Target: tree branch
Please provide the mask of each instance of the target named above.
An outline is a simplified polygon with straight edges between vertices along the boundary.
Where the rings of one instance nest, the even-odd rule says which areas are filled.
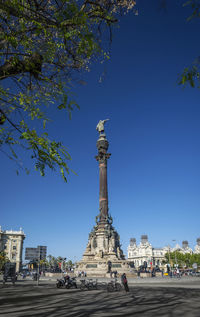
[[[0,109],[0,112],[5,119],[6,117],[7,122],[8,121],[21,135],[22,131],[20,131],[20,129],[10,120],[2,109]]]
[[[36,78],[38,78],[39,73],[41,73],[42,63],[43,58],[40,54],[36,53],[33,53],[30,57],[23,59],[25,60],[21,60],[14,58],[10,58],[7,62],[6,60],[5,64],[0,67],[0,80],[2,80],[8,77],[22,73],[28,72],[32,74]]]

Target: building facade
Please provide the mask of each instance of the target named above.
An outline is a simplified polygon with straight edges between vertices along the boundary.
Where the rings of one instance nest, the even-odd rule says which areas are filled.
[[[10,262],[15,262],[16,264],[16,269],[17,273],[20,270],[22,262],[23,240],[24,242],[25,236],[25,235],[21,227],[19,231],[7,230],[2,230],[1,225],[0,227],[0,251],[4,251],[6,255]]]
[[[177,245],[173,248],[171,248],[170,252],[179,252],[183,254],[190,253],[188,254],[193,254],[193,250],[189,247],[189,244],[187,240],[183,240],[185,241],[182,241],[182,248],[179,244],[175,244]]]
[[[46,259],[47,251],[47,246],[37,246],[37,248],[26,248],[25,251],[25,260],[44,260]]]
[[[161,266],[162,263],[165,257],[166,250],[162,248],[155,248],[149,243],[147,235],[142,235],[141,237],[141,241],[139,245],[136,244],[136,239],[131,237],[130,241],[130,245],[128,247],[128,260],[133,263],[135,268],[137,268],[142,265],[144,265],[144,261],[145,262],[147,263],[147,267],[156,266],[156,265]]]
[[[131,237],[130,241],[130,245],[128,247],[128,260],[133,263],[136,270],[139,266],[144,265],[144,261],[145,262],[147,263],[147,267],[156,266],[156,265],[161,266],[165,260],[165,254],[168,252],[176,252],[176,251],[184,254],[188,253],[191,254],[193,253],[200,254],[200,238],[197,238],[197,244],[194,249],[194,252],[189,246],[188,240],[184,240],[182,243],[182,248],[181,246],[177,244],[174,248],[169,247],[171,246],[167,246],[160,248],[156,248],[151,245],[148,240],[148,236],[146,235],[142,235],[141,237],[141,241],[138,246],[136,243],[136,239]]]

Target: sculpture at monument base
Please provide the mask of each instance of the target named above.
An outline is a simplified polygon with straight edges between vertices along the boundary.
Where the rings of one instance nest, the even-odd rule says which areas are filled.
[[[118,271],[118,273],[123,273],[126,266],[126,271],[128,268],[128,264],[124,257],[123,252],[121,248],[119,235],[113,227],[108,221],[104,228],[101,227],[97,224],[93,229],[89,235],[88,243],[82,259],[79,263],[78,270],[86,272],[88,276],[105,276],[111,272],[109,271]]]
[[[85,253],[84,253],[83,257],[89,257],[93,256],[98,259],[100,253],[105,258],[112,255],[117,259],[124,259],[123,251],[121,250],[120,243],[120,239],[118,234],[114,228],[113,227],[110,221],[110,217],[109,219],[108,217],[107,222],[104,226],[105,227],[100,226],[101,222],[97,222],[97,225],[92,228],[94,229],[90,232],[88,242]]]
[[[109,144],[106,138],[104,128],[104,124],[108,119],[104,120],[100,120],[97,126],[97,129],[99,133],[99,138],[97,142],[98,155],[95,157],[99,164],[99,214],[96,218],[96,223],[89,235],[88,243],[82,259],[77,266],[77,271],[82,271],[86,272],[88,276],[105,276],[112,271],[116,271],[119,273],[129,273],[129,265],[125,258],[121,248],[119,235],[112,225],[113,220],[112,219],[108,212],[108,203],[107,180],[107,160],[111,154],[107,152]]]

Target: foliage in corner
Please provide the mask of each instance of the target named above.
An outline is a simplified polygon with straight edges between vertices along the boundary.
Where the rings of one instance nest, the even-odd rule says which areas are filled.
[[[106,51],[106,42],[111,41],[111,36],[107,38],[107,29],[111,33],[111,29],[118,21],[118,16],[134,9],[136,1],[130,0],[87,0],[83,1],[67,0],[0,0],[0,83],[0,150],[17,163],[19,168],[23,168],[23,163],[20,159],[18,154],[21,149],[28,150],[36,168],[43,177],[47,166],[52,170],[59,168],[62,177],[66,181],[66,176],[69,172],[68,162],[71,158],[65,147],[58,141],[52,140],[48,135],[46,126],[52,106],[59,110],[65,109],[71,117],[72,110],[78,106],[71,98],[70,90],[76,74],[80,74],[81,71],[88,71],[92,62],[101,60],[108,57]]]
[[[179,84],[184,86],[187,84],[194,88],[195,87],[200,88],[200,57],[198,57],[190,67],[186,67],[183,72],[180,76],[179,80]],[[200,16],[200,0],[189,0],[183,4],[184,8],[186,6],[190,6],[192,10],[192,12],[190,16],[189,16],[187,20],[188,22],[195,18],[199,18]]]
[[[1,251],[0,254],[0,271],[2,271],[4,267],[5,263],[10,262],[8,258],[7,257],[5,252]]]
[[[185,267],[192,268],[192,265],[195,263],[197,263],[198,266],[200,266],[200,254],[195,254],[186,253],[184,254],[180,252],[176,251],[177,252],[173,251],[175,252],[166,253],[165,255],[166,263],[172,263],[173,265],[177,263],[179,266],[184,268]]]

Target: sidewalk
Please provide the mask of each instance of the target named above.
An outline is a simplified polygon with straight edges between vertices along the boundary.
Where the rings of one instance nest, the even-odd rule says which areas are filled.
[[[128,278],[128,283],[130,286],[134,285],[145,284],[145,286],[152,285],[153,283],[153,285],[166,286],[166,284],[170,286],[172,285],[176,285],[184,287],[185,284],[188,288],[188,284],[192,286],[194,284],[195,288],[199,287],[200,289],[200,277],[184,276],[180,278],[175,277],[171,278],[169,276],[165,276],[163,277],[157,277],[143,278],[139,277],[135,278]],[[78,283],[79,283],[81,279],[91,279],[95,280],[97,279],[100,283],[104,282],[107,283],[111,280],[114,280],[114,278],[98,277],[92,277],[94,278],[88,277],[77,277],[76,279]],[[50,277],[41,277],[40,280],[43,281],[56,281],[57,279],[58,278]],[[120,278],[117,278],[118,281],[121,282]]]

